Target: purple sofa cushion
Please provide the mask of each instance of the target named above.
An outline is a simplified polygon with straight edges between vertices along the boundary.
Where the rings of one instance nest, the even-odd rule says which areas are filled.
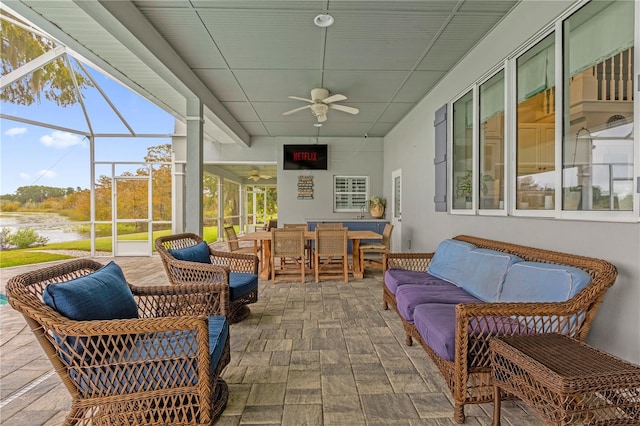
[[[448,285],[442,285],[430,286],[410,284],[399,287],[396,293],[396,305],[401,316],[409,323],[413,323],[414,319],[414,311],[417,306],[422,304],[429,303],[457,304],[460,303],[477,303],[481,301],[464,290],[452,284],[448,283]]]
[[[442,358],[453,361],[455,357],[456,305],[452,304],[431,303],[418,305],[414,311],[414,323],[418,332],[426,344]],[[507,317],[494,317],[490,316],[471,320],[470,328],[474,330],[474,334],[486,336],[490,335],[502,335],[527,334],[531,332],[530,328],[514,319]]]
[[[395,294],[399,286],[409,284],[432,285],[452,285],[452,284],[442,279],[433,276],[426,272],[397,269],[390,269],[385,272],[384,281],[386,286],[392,294]]]

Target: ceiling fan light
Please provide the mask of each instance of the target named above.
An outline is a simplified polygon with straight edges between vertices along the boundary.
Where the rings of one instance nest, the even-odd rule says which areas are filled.
[[[314,19],[314,24],[319,27],[324,28],[331,26],[334,22],[334,18],[331,15],[327,14],[319,14],[321,15],[317,15]]]
[[[324,125],[321,123],[313,123],[313,126],[316,127],[321,127]]]

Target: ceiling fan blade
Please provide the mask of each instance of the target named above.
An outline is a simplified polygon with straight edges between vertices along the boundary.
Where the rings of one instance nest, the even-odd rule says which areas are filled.
[[[303,98],[294,96],[288,96],[288,98],[296,100],[299,100],[311,103],[314,103],[314,101],[310,99]]]
[[[322,115],[317,116],[317,121],[319,122],[323,122],[327,121],[327,116],[326,114],[322,114]]]
[[[349,113],[354,115],[359,113],[359,109],[352,107],[341,105],[332,104],[328,106],[331,107],[329,108]]]
[[[260,175],[258,176],[262,179],[271,179],[271,176],[269,175]]]
[[[296,108],[285,112],[281,114],[283,115],[289,115],[296,112],[309,108],[311,108],[312,105],[307,105],[305,106]]]
[[[333,95],[328,97],[322,100],[322,103],[328,104],[333,102],[345,100],[347,99],[347,97],[341,94],[335,94]]]

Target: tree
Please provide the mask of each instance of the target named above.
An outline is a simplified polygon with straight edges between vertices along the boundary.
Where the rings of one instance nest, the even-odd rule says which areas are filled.
[[[60,57],[39,69],[9,85],[0,94],[0,99],[12,103],[28,106],[35,103],[39,104],[42,96],[62,107],[70,106],[79,102],[82,89],[92,86],[91,82],[81,74],[70,69]],[[6,75],[34,59],[51,50],[56,46],[54,42],[42,36],[27,30],[4,19],[0,19],[0,31],[2,38],[2,53],[1,57],[2,69],[2,75]],[[21,21],[2,10],[2,18],[8,17],[19,22]],[[77,91],[73,82],[72,73],[73,72],[80,91]]]

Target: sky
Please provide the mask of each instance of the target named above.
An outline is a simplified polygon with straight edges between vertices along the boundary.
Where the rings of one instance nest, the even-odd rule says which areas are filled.
[[[15,193],[17,187],[35,185],[68,188],[90,188],[90,143],[84,136],[61,130],[37,126],[7,119],[0,119],[0,195]],[[84,65],[135,132],[141,134],[172,134],[174,127],[174,117],[107,76]],[[44,122],[68,129],[88,131],[89,127],[79,104],[67,107],[61,107],[43,97],[40,103],[29,106],[22,106],[0,101],[0,109],[3,114]],[[167,138],[97,138],[95,145],[95,161],[143,161],[148,147],[172,142]],[[128,133],[126,128],[96,88],[92,87],[84,91],[87,111],[94,133]],[[110,173],[110,165],[97,165],[96,177]],[[119,167],[119,172],[129,168],[139,168],[135,166]]]

